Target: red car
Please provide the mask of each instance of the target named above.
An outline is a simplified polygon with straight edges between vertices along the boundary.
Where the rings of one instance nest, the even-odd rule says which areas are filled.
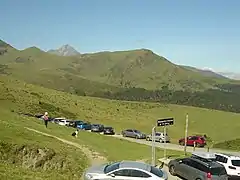
[[[194,146],[194,142],[195,142],[195,146],[198,147],[204,147],[206,145],[206,141],[204,137],[202,136],[188,136],[187,139],[187,146]],[[179,144],[181,145],[185,145],[185,138],[183,138],[179,140]]]

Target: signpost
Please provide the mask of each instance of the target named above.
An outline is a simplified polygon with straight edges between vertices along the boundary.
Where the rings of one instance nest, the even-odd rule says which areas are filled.
[[[187,151],[186,153],[187,147],[187,143],[188,129],[188,113],[186,116],[186,122],[185,127],[186,125],[185,130],[185,138],[184,149],[184,153],[186,157],[187,153]]]
[[[174,123],[174,118],[163,118],[165,119],[161,119],[157,120],[157,127],[163,126],[164,128],[164,157],[166,160],[166,127],[170,125],[173,125]],[[152,164],[154,167],[156,163],[155,162],[156,157],[155,148],[155,136],[156,130],[155,132],[156,127],[155,125],[152,129]]]

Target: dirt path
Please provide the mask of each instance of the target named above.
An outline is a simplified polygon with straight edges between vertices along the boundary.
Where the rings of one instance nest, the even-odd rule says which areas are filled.
[[[107,159],[99,154],[98,152],[91,151],[90,149],[82,145],[80,145],[77,143],[66,140],[53,135],[48,134],[31,128],[25,127],[25,128],[29,130],[43,135],[46,136],[54,138],[66,144],[71,145],[78,148],[82,150],[85,155],[89,158],[91,166],[92,165],[96,165],[101,164],[107,162]]]

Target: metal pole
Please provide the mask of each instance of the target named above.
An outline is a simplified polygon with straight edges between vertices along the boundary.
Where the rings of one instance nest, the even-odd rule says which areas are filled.
[[[155,166],[155,157],[156,159],[155,150],[155,125],[152,129],[152,166]]]
[[[166,159],[166,126],[164,126],[164,159]]]
[[[185,133],[185,137],[184,150],[184,154],[187,155],[186,148],[187,150],[187,142],[188,128],[188,113],[186,116],[186,122]]]

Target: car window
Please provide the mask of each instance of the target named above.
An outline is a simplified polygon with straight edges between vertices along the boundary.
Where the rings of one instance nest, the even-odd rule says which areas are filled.
[[[155,175],[159,177],[163,177],[163,173],[160,169],[155,167],[151,167],[151,171],[150,172]]]
[[[199,138],[194,136],[189,139],[190,140],[199,140],[197,139]]]
[[[191,166],[191,163],[189,159],[184,159],[182,160],[183,164],[185,164]]]
[[[208,172],[208,168],[201,163],[193,160],[191,160],[191,166],[194,168],[204,172]]]
[[[140,133],[140,131],[136,130],[132,130],[136,133]]]
[[[131,176],[131,174],[130,170],[126,169],[120,169],[122,170],[118,170],[113,173],[115,176],[129,176],[127,177]]]
[[[240,160],[232,160],[231,162],[233,166],[235,166],[240,167]]]
[[[220,175],[224,175],[228,173],[226,172],[225,167],[216,167],[214,168],[210,168],[210,173],[213,175],[219,176]]]
[[[140,177],[145,178],[152,177],[150,175],[146,173],[139,170],[133,170],[133,169],[129,171],[131,172],[130,175],[132,177]]]
[[[216,157],[216,161],[224,163],[227,163],[228,158],[227,160],[227,158],[220,155],[215,155]]]
[[[155,135],[157,136],[161,136],[161,133],[156,133]]]
[[[106,166],[104,170],[105,173],[108,173],[113,171],[119,168],[119,161],[118,163],[114,163]]]

